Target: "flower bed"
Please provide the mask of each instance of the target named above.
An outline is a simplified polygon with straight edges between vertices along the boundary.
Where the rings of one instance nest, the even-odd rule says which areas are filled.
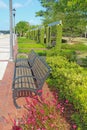
[[[45,97],[43,95],[42,98],[38,97],[39,96],[35,96],[31,99],[32,98],[24,98],[26,99],[26,103],[28,103],[24,106],[26,110],[26,111],[23,115],[21,119],[15,120],[14,119],[14,124],[12,130],[58,130],[60,129],[65,130],[69,130],[70,128],[70,126],[61,115],[62,114],[64,113],[65,108],[64,104],[68,104],[67,99],[63,105],[61,102],[58,102],[58,98],[57,93],[53,92],[54,97],[53,95],[52,101],[51,99],[50,101],[48,98],[50,95],[48,92]],[[72,128],[74,128],[75,124],[74,125],[73,123]]]

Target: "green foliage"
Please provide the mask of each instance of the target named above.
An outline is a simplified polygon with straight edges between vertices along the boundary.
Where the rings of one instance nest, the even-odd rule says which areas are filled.
[[[56,28],[57,28],[56,37],[56,46],[59,52],[60,52],[61,48],[61,44],[62,36],[62,25],[57,25]]]
[[[39,12],[36,13],[38,17],[39,16],[43,17],[43,24],[46,25],[51,22],[62,20],[63,24],[63,35],[68,36],[74,37],[77,36],[82,36],[80,35],[84,34],[87,21],[87,7],[86,9],[87,4],[87,0],[81,1],[83,0],[73,0],[75,1],[68,0],[64,1],[66,0],[44,0],[46,1],[42,0],[39,0],[43,8],[45,8],[45,11],[44,9],[39,11]]]
[[[47,50],[47,56],[58,56],[59,55],[64,57],[70,62],[76,62],[77,60],[77,56],[75,51],[71,49],[71,50],[67,48],[68,49],[62,49],[59,51],[60,50],[56,47],[53,48],[49,50]]]
[[[49,81],[50,81],[49,83],[53,86],[55,86],[59,91],[60,89],[60,94],[62,98],[66,98],[67,99],[72,103],[74,104],[74,106],[78,111],[80,117],[78,118],[79,122],[78,120],[78,126],[83,128],[85,130],[87,129],[87,77],[84,73],[83,69],[78,65],[75,63],[71,63],[66,60],[67,59],[61,56],[54,56],[52,57],[47,57],[47,62],[48,62],[52,69]]]
[[[44,17],[43,21],[44,25],[47,25],[49,23],[55,21],[51,19],[53,12],[53,6],[56,0],[44,0],[46,1],[42,0],[39,0],[43,8],[45,8],[45,10],[41,10],[37,12],[36,11],[36,16],[39,16]]]
[[[40,43],[43,44],[44,44],[44,38],[45,28],[43,26],[40,30]]]
[[[32,40],[33,43],[30,44],[26,43],[21,43],[23,44],[19,43],[18,46],[18,47],[23,49],[28,48],[26,49],[31,48],[43,48],[44,46],[40,44],[34,43]]]
[[[49,27],[46,27],[46,45],[48,48],[49,38]]]
[[[17,33],[21,36],[25,36],[26,33],[29,29],[29,23],[25,21],[19,21],[21,22],[17,23],[15,29],[16,29],[16,33]]]
[[[87,45],[81,43],[75,44],[69,45],[71,44],[64,44],[66,43],[62,44],[62,49],[66,49],[74,51],[78,51],[87,52]]]
[[[76,62],[77,58],[76,52],[72,50],[61,50],[60,53],[60,55],[67,58],[67,60],[71,62],[71,61]]]
[[[45,46],[42,44],[40,44],[33,40],[28,39],[24,37],[19,37],[18,40],[18,51],[21,53],[29,53],[29,50],[34,49],[38,50],[37,51],[37,52],[41,52],[44,53],[42,52],[46,53],[44,52]]]
[[[85,67],[87,67],[87,55],[85,58],[81,58],[82,62],[82,66]]]
[[[33,40],[28,39],[25,37],[19,37],[17,38],[18,42],[18,45],[24,43],[32,43],[30,44],[35,43],[37,43]]]

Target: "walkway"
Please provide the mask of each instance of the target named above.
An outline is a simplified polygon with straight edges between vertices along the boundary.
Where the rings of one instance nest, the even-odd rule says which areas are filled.
[[[4,36],[0,36],[0,130],[11,130],[12,126],[11,118],[13,119],[19,116],[18,115],[17,113],[19,113],[17,109],[15,107],[13,103],[12,96],[12,82],[14,67],[14,62],[10,62],[9,60],[10,52],[10,44],[9,35],[2,35]],[[17,43],[14,47],[14,58],[17,52]],[[20,113],[21,115],[21,112]]]
[[[9,35],[0,35],[0,80],[2,80],[5,70],[7,66],[10,54],[10,44]]]

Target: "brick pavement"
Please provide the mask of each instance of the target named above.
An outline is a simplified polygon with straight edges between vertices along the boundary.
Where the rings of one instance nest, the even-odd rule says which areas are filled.
[[[0,130],[11,130],[12,126],[11,118],[13,119],[17,118],[22,115],[23,109],[23,108],[19,110],[16,109],[13,103],[12,94],[12,82],[14,70],[14,62],[9,61],[4,75],[2,80],[0,82]],[[24,97],[22,100],[22,98],[18,100],[18,102],[21,106],[24,101]],[[17,52],[17,43],[15,47],[14,45],[14,58]]]

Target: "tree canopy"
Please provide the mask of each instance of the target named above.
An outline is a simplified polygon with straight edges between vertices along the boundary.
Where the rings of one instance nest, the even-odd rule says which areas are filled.
[[[39,0],[43,8],[46,8],[43,10],[39,10],[41,11],[36,12],[36,16],[39,16],[43,18],[43,24],[46,25],[51,22],[58,21],[58,20],[62,20],[63,26],[63,34],[65,35],[69,35],[74,36],[81,35],[85,32],[85,28],[87,23],[87,0],[72,0],[74,1],[68,0]]]
[[[27,31],[28,31],[30,26],[28,22],[24,21],[19,21],[21,22],[17,23],[15,29],[16,29],[16,33],[20,35],[20,36],[24,36]]]

